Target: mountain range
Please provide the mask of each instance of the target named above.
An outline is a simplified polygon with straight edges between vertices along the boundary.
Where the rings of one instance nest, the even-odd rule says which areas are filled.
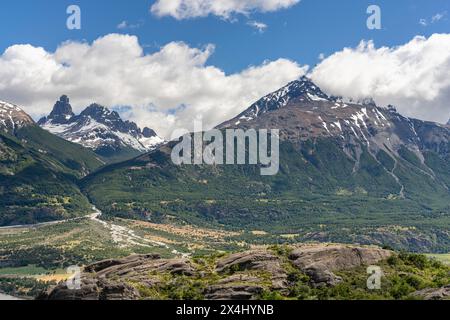
[[[448,250],[450,243],[450,191],[450,126],[404,117],[393,106],[379,107],[370,98],[360,102],[346,102],[342,99],[329,96],[305,76],[262,98],[235,118],[222,124],[217,128],[262,129],[280,129],[280,173],[272,177],[261,177],[258,166],[249,165],[201,166],[188,165],[176,166],[171,162],[170,153],[177,141],[170,142],[154,151],[123,163],[106,167],[82,180],[82,189],[105,214],[161,222],[178,222],[248,230],[263,230],[270,233],[288,234],[298,241],[307,240],[386,244],[411,250]]]
[[[93,103],[78,115],[74,114],[68,97],[64,95],[56,102],[50,115],[39,120],[38,124],[44,129],[69,141],[80,144],[92,150],[108,162],[115,162],[128,159],[138,155],[152,150],[164,142],[153,130],[147,127],[141,130],[134,122],[127,121],[123,121],[118,113],[98,104]]]
[[[121,120],[118,114],[96,104],[91,105],[78,116],[74,115],[67,96],[62,96],[49,116],[38,121],[42,127],[64,138],[60,138],[42,129],[18,107],[7,103],[0,103],[0,155],[1,225],[51,220],[80,215],[95,204],[105,215],[156,222],[189,224],[286,236],[287,241],[327,241],[385,245],[416,251],[449,251],[450,244],[450,126],[404,117],[392,106],[380,107],[371,99],[355,102],[329,96],[309,79],[304,77],[262,98],[236,117],[218,126],[222,130],[229,128],[246,129],[280,129],[280,172],[274,176],[261,176],[259,165],[189,165],[177,166],[171,162],[171,152],[177,140],[156,146],[144,142],[157,136],[151,129],[140,130],[134,123]],[[127,160],[109,165],[104,165],[122,157]]]

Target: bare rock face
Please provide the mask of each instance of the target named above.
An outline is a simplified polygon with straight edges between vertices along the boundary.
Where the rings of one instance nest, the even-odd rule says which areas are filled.
[[[54,289],[37,297],[41,300],[135,300],[140,298],[138,291],[127,283],[127,281],[138,281],[145,285],[150,286],[155,285],[157,281],[148,278],[148,274],[152,272],[156,274],[165,272],[175,275],[194,275],[194,269],[191,264],[187,259],[161,259],[159,255],[135,255],[122,259],[111,259],[102,261],[86,266],[81,276],[81,289],[77,290],[70,290],[65,283],[61,283]]]
[[[426,289],[418,291],[414,293],[413,292],[413,296],[425,299],[426,300],[450,300],[450,285],[441,288],[435,289]]]
[[[318,286],[325,285],[334,286],[343,280],[332,272],[334,271],[346,270],[364,266],[368,266],[377,263],[390,257],[393,253],[390,251],[377,248],[348,246],[342,245],[318,245],[314,246],[304,246],[293,250],[289,257],[294,265],[309,276],[314,284]]]
[[[320,266],[329,270],[334,271],[355,268],[361,266],[373,264],[386,259],[392,255],[391,251],[378,248],[349,246],[343,245],[319,245],[315,246],[309,246],[297,248],[290,254],[290,258],[296,266],[302,269],[310,267]]]
[[[135,255],[122,259],[109,259],[94,263],[85,267],[84,272],[95,273],[103,271],[115,266],[128,266],[133,263],[146,261],[147,260],[156,260],[160,259],[160,255]]]
[[[68,289],[67,284],[63,282],[53,289],[38,296],[36,300],[135,300],[140,298],[139,294],[135,288],[123,283],[114,283],[104,279],[82,277],[81,284],[81,289],[77,290]]]
[[[284,289],[287,285],[286,281],[287,275],[282,266],[281,258],[268,251],[264,250],[255,250],[234,254],[233,254],[218,261],[216,271],[220,273],[246,271],[259,271],[266,272],[271,275],[272,285],[274,289]]]
[[[240,253],[233,254],[222,259],[217,262],[217,266],[216,271],[222,273],[231,270],[239,271],[250,270],[262,270],[271,272],[275,272],[279,271],[280,267],[280,262],[278,257],[271,253],[267,251],[263,250],[257,250],[253,251],[249,251]]]
[[[258,297],[262,293],[264,289],[260,284],[262,280],[259,277],[247,274],[241,273],[236,273],[219,281],[215,284],[207,288],[205,292],[205,298],[209,300],[252,300]]]

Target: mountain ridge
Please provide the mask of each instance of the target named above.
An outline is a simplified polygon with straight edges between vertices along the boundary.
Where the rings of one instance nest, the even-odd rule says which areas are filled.
[[[138,155],[152,150],[164,142],[152,129],[148,128],[141,129],[133,122],[127,121],[123,121],[118,113],[96,103],[91,104],[78,115],[74,114],[68,97],[63,95],[56,103],[50,115],[39,120],[38,124],[44,129],[57,135],[69,141],[80,144],[94,151],[108,161],[115,161],[126,160]]]
[[[349,157],[359,160],[357,155],[352,154],[348,149],[348,145],[357,146],[362,143],[373,153],[384,152],[394,157],[399,157],[399,150],[405,146],[423,161],[423,152],[432,151],[446,156],[450,155],[450,130],[445,125],[402,116],[393,106],[379,107],[370,97],[358,103],[350,102],[345,102],[341,99],[327,96],[309,78],[303,77],[301,79],[290,83],[281,89],[264,97],[238,116],[218,126],[218,128],[228,128],[255,129],[280,128],[280,138],[296,144],[312,139],[321,138],[337,138],[341,143],[342,147]],[[266,102],[270,102],[269,109]],[[432,136],[428,133],[433,131]]]
[[[19,128],[23,127],[27,125],[34,124],[34,120],[32,118],[16,105],[6,102],[0,100],[0,125],[2,125],[4,131],[7,132],[7,131],[11,132]]]

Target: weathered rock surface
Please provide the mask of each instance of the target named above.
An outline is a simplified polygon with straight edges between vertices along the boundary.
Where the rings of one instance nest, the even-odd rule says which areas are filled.
[[[38,300],[135,300],[140,298],[140,296],[136,289],[126,284],[111,282],[104,279],[92,279],[83,277],[81,281],[81,289],[77,290],[69,289],[66,283],[62,282],[54,289],[44,293],[37,297]]]
[[[394,252],[378,248],[349,246],[343,245],[316,245],[314,246],[303,246],[293,250],[289,257],[294,265],[309,276],[314,285],[319,286],[323,285],[334,286],[343,280],[332,272],[334,271],[346,270],[364,266],[368,266],[377,263],[390,257]]]
[[[218,261],[216,269],[217,273],[222,273],[244,271],[258,271],[265,272],[270,275],[272,283],[273,289],[282,289],[286,288],[287,284],[286,280],[287,276],[286,272],[282,266],[281,258],[266,250],[254,250],[245,252],[233,254]]]
[[[426,300],[450,300],[450,284],[449,286],[445,286],[441,288],[435,289],[426,289],[418,291],[416,291],[413,295],[413,296],[425,299]]]
[[[148,274],[152,272],[156,274],[165,272],[174,275],[193,275],[194,270],[189,260],[185,259],[161,259],[159,255],[135,255],[122,259],[114,259],[106,260],[86,266],[81,276],[81,289],[77,290],[70,290],[64,282],[59,284],[57,287],[50,291],[41,295],[38,299],[63,300],[132,300],[139,299],[140,296],[137,290],[123,281],[130,280],[137,281],[148,287],[153,286],[159,282],[155,279],[148,278]]]

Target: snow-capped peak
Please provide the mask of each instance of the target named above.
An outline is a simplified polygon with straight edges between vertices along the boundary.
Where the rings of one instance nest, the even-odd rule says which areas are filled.
[[[7,132],[13,130],[24,127],[24,126],[34,124],[34,122],[31,117],[22,110],[22,109],[15,105],[4,101],[0,101],[0,127],[3,131]]]
[[[277,91],[269,94],[258,101],[240,115],[239,118],[243,120],[249,120],[253,119],[261,114],[282,108],[289,104],[291,101],[308,102],[332,101],[332,99],[326,94],[306,76],[304,76],[299,79],[291,82]]]
[[[113,156],[115,152],[125,148],[130,148],[140,152],[144,152],[151,151],[165,141],[149,128],[142,130],[133,122],[127,121],[123,121],[118,113],[96,103],[90,105],[78,115],[74,115],[67,96],[62,96],[55,106],[51,114],[46,118],[41,119],[39,123],[43,128],[65,139],[92,149],[102,155],[103,153]]]

